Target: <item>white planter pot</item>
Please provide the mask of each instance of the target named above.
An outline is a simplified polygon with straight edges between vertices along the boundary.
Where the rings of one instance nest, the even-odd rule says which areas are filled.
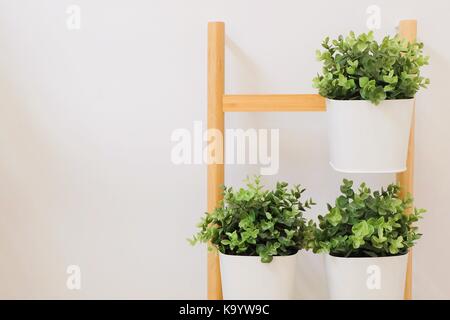
[[[367,258],[343,258],[326,255],[325,262],[329,293],[331,299],[347,299],[376,300],[383,299],[388,300],[399,299],[403,299],[406,276],[407,260],[408,254],[398,256]]]
[[[326,99],[329,129],[330,161],[331,166],[337,171],[352,173],[369,172],[367,173],[396,172],[405,171],[410,130],[414,103],[414,99],[390,100],[383,101],[377,106],[365,100],[334,100]]]
[[[286,256],[280,256],[274,257],[272,262],[268,263],[262,263],[259,256],[244,256],[226,255],[220,253],[220,263],[222,283],[223,298],[227,300],[271,299],[275,300],[280,299],[293,299],[295,294],[295,281],[297,254]]]

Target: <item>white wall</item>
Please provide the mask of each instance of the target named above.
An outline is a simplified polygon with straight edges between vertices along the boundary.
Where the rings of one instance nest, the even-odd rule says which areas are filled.
[[[450,46],[448,40],[450,1],[371,1],[179,0],[0,0],[0,298],[206,298],[206,256],[204,247],[190,247],[185,240],[195,231],[195,224],[206,207],[206,167],[201,165],[175,166],[170,162],[171,132],[177,128],[192,128],[194,120],[206,121],[206,26],[208,21],[225,20],[227,34],[226,87],[227,93],[285,93],[312,92],[311,79],[319,69],[314,53],[325,35],[366,31],[366,8],[371,4],[380,5],[382,12],[382,28],[376,34],[393,33],[399,18],[416,18],[419,22],[419,36],[432,60],[425,72],[433,84],[417,96],[417,134],[415,179],[416,205],[430,209],[420,226],[424,236],[414,251],[414,298],[450,298],[450,279],[448,275],[450,252],[448,248],[450,215],[447,211],[450,185],[449,107],[446,103],[449,90]],[[319,204],[312,214],[324,213],[326,201],[332,202],[344,175],[333,172],[328,165],[325,114],[228,114],[227,127],[280,128],[281,167],[278,175],[266,179],[268,186],[278,179],[304,185]],[[321,256],[302,254],[298,298],[327,298]],[[75,3],[82,8],[82,30],[70,32],[66,27],[66,7]],[[82,271],[82,291],[69,291],[66,287],[66,266],[78,264]],[[229,166],[226,172],[226,183],[237,184],[248,174],[258,172],[257,166]],[[359,175],[350,177],[360,181],[365,180],[375,187],[394,181],[393,175]]]

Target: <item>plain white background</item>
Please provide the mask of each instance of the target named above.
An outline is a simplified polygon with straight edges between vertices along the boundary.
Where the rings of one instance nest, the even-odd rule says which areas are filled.
[[[369,1],[181,0],[0,0],[0,298],[206,298],[206,250],[204,246],[190,247],[185,239],[195,232],[195,225],[206,208],[206,167],[202,165],[175,165],[170,162],[171,132],[178,128],[192,129],[194,120],[206,121],[206,22],[218,20],[226,22],[226,92],[231,93],[312,93],[311,80],[320,67],[314,53],[326,35],[336,36],[341,33],[366,31],[367,7],[374,4],[381,8],[381,28],[375,35],[394,34],[399,19],[414,18],[419,22],[418,38],[425,42],[431,65],[423,71],[432,81],[430,88],[417,95],[415,195],[417,206],[430,210],[420,226],[424,236],[414,251],[414,298],[450,298],[449,265],[450,261],[449,240],[450,137],[448,95],[449,91],[450,47],[448,42],[450,2],[434,0]],[[375,188],[394,180],[394,175],[345,175],[336,173],[329,167],[325,114],[244,114],[227,114],[226,125],[230,128],[280,128],[280,174],[264,179],[269,187],[278,179],[303,184],[318,203],[310,216],[325,212],[327,202],[333,202],[343,177],[366,181]],[[322,257],[302,252],[299,261],[298,298],[327,298]],[[239,186],[247,174],[258,173],[258,166],[227,166],[226,183]],[[68,291],[66,268],[72,264],[81,266],[82,288],[78,291]],[[81,7],[81,30],[68,30],[66,9],[71,3]]]

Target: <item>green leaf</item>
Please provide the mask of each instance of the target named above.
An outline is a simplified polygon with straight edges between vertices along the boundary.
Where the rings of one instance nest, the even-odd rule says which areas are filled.
[[[340,213],[340,212],[339,208],[335,207],[326,217],[327,221],[333,226],[335,226],[342,220],[342,216]]]
[[[368,44],[364,42],[361,42],[357,44],[357,49],[361,52],[362,52],[368,48]]]
[[[360,78],[359,79],[359,85],[361,88],[365,87],[368,83],[369,82],[369,78],[367,77],[362,77]]]

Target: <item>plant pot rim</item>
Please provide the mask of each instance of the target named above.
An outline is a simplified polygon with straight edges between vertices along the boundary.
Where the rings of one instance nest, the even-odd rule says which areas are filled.
[[[360,99],[350,100],[342,99],[338,99],[324,98],[327,100],[337,102],[346,102],[363,103],[367,103],[374,104],[369,100]],[[380,105],[381,104],[385,102],[404,101],[412,101],[416,98],[414,96],[413,98],[395,99],[387,99],[380,101]]]
[[[337,167],[330,161],[329,163],[333,170],[338,172],[349,173],[358,173],[356,174],[363,173],[371,174],[390,173],[398,173],[406,171],[407,169],[406,167],[398,168],[392,168],[380,170],[373,170],[369,171],[362,169],[353,169],[341,168]]]
[[[407,253],[396,255],[383,256],[375,257],[344,257],[336,256],[331,254],[327,254],[328,257],[335,258],[341,260],[350,260],[348,259],[357,260],[362,260],[381,259],[387,259],[392,258],[390,259],[396,258],[403,257],[408,255],[408,251]]]
[[[247,258],[248,259],[261,259],[261,257],[260,256],[256,256],[240,255],[226,254],[219,251],[218,250],[220,256],[221,255],[229,257]],[[280,256],[279,255],[275,256],[273,256],[274,260],[276,258],[285,258],[292,257],[298,254],[300,252],[298,251],[294,253],[293,254]]]

